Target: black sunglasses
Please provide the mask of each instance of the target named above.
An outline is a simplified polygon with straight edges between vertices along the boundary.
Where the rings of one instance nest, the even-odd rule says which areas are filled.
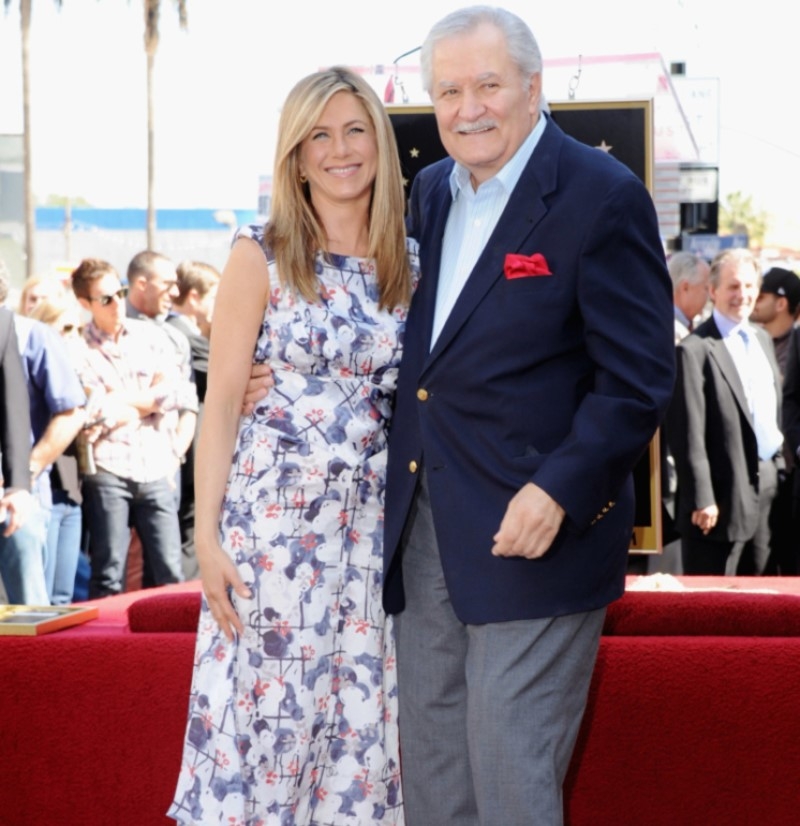
[[[102,307],[106,307],[114,300],[123,300],[126,296],[128,292],[128,288],[124,287],[110,295],[104,295],[97,297],[88,297],[89,302],[98,302]]]

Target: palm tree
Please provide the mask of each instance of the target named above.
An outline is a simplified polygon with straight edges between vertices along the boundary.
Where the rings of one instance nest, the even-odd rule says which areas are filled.
[[[752,196],[746,196],[740,190],[728,194],[725,203],[721,204],[719,210],[719,226],[721,231],[733,234],[746,234],[751,245],[758,247],[762,246],[770,224],[770,219],[767,213],[754,207]]]
[[[161,0],[143,0],[145,20],[145,49],[147,57],[147,135],[148,157],[147,210],[147,249],[154,249],[155,245],[156,219],[154,193],[155,171],[155,157],[154,78],[155,57],[159,43],[159,19]],[[181,29],[185,29],[188,23],[187,0],[172,0],[177,7]]]
[[[31,122],[30,115],[30,31],[32,0],[20,0],[20,14],[22,61],[23,105],[23,198],[25,237],[26,277],[32,276],[35,271],[35,203],[32,182]],[[11,4],[11,0],[4,0],[4,7],[7,11]],[[61,0],[54,0],[60,9],[62,4]]]

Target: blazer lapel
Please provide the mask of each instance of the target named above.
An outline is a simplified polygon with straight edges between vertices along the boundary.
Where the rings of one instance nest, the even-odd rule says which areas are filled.
[[[441,261],[443,235],[452,199],[449,182],[450,165],[442,176],[432,185],[429,193],[424,194],[426,205],[423,223],[423,231],[417,240],[420,246],[420,263],[421,277],[414,298],[413,305],[415,310],[419,315],[419,321],[414,325],[414,314],[410,314],[406,337],[406,349],[410,341],[409,330],[425,348],[425,362],[429,355]]]
[[[738,371],[731,355],[712,317],[710,321],[712,332],[712,345],[710,349],[710,357],[716,361],[722,375],[731,388],[737,403],[744,414],[745,421],[751,422],[749,407],[743,386]]]
[[[543,198],[557,187],[557,167],[563,133],[552,121],[548,121],[539,143],[520,177],[496,226],[465,284],[430,354],[430,360],[438,358],[496,281],[502,276],[506,253],[519,253],[526,241],[548,211]],[[443,224],[438,238],[437,279],[441,252],[441,241],[444,229]]]

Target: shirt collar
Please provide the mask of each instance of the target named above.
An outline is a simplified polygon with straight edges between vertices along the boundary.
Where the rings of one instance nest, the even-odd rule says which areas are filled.
[[[84,328],[84,337],[86,341],[90,343],[101,344],[108,341],[117,341],[114,335],[108,334],[100,330],[92,319]],[[125,320],[123,319],[120,336],[127,335],[129,331]]]
[[[715,308],[713,310],[713,317],[722,337],[726,338],[739,331],[743,330],[748,332],[752,330],[752,326],[746,320],[739,322],[733,320],[724,315]]]
[[[537,123],[517,151],[492,179],[486,182],[497,181],[506,192],[510,194],[518,182],[523,171],[530,159],[542,135],[547,124],[546,115],[542,112],[539,117]],[[471,185],[469,169],[456,162],[450,176],[450,186],[453,199],[457,197],[459,191]]]
[[[674,317],[685,326],[688,328],[690,325],[690,321],[683,311],[676,305],[672,305],[674,306]]]

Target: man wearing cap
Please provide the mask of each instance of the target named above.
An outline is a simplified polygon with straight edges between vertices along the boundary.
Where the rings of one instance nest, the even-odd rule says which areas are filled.
[[[798,306],[800,306],[800,279],[793,271],[774,266],[763,276],[761,288],[750,321],[761,324],[771,336],[775,349],[776,356],[782,375],[785,375],[789,346],[789,338],[797,316]]]
[[[771,335],[781,376],[785,376],[792,332],[800,304],[800,279],[793,271],[778,267],[774,267],[764,274],[751,321],[760,324]],[[766,570],[767,574],[794,575],[798,574],[798,556],[792,517],[795,458],[791,447],[785,442],[784,449],[785,469],[779,472],[778,490],[770,515],[771,553]]]
[[[778,472],[783,466],[783,436],[780,428],[781,380],[772,344],[764,329],[749,322],[761,286],[758,262],[748,249],[732,249],[719,254],[710,265],[710,292],[714,307],[712,315],[677,346],[677,383],[667,419],[667,432],[678,475],[677,524],[682,537],[685,574],[764,574],[770,551],[769,515],[777,489]]]

